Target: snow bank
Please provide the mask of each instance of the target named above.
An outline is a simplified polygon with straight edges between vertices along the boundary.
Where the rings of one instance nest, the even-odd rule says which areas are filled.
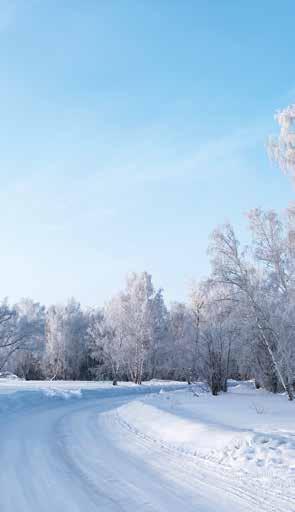
[[[122,406],[118,411],[118,413],[121,423],[125,423],[125,426],[147,437],[151,437],[155,440],[161,443],[165,442],[169,447],[181,452],[213,459],[220,459],[220,451],[226,448],[232,440],[236,438],[236,432],[232,430],[220,432],[218,426],[211,425],[186,419],[172,412],[161,410],[154,406],[139,401],[135,401]]]
[[[172,393],[168,391],[154,395],[143,397],[120,407],[117,411],[118,420],[121,425],[139,435],[151,439],[155,442],[187,455],[200,457],[236,470],[262,473],[276,471],[295,474],[295,404],[288,401],[285,396],[274,395],[262,390],[256,390],[252,382],[240,383],[232,381],[229,387],[229,392],[215,397],[205,392],[204,386],[200,385],[191,390],[180,390]]]

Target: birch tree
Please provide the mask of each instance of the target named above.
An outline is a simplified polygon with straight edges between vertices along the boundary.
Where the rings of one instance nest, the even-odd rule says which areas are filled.
[[[277,355],[280,351],[282,344],[280,334],[272,320],[271,314],[266,302],[265,288],[261,279],[254,266],[247,262],[245,255],[245,251],[240,251],[238,241],[231,225],[227,224],[221,229],[215,230],[212,237],[211,251],[213,254],[213,275],[216,281],[221,284],[228,287],[232,294],[233,300],[237,300],[242,297],[246,303],[247,310],[252,316],[258,334],[257,338],[263,346],[270,359],[274,371],[282,387],[287,393],[290,400],[293,399],[292,385],[288,380],[283,367]]]

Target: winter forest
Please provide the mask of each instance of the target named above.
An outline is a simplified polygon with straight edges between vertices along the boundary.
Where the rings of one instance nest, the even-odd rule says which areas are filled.
[[[264,387],[273,393],[284,391],[293,400],[295,377],[295,350],[294,337],[295,315],[295,206],[286,204],[286,211],[281,214],[255,208],[248,213],[249,239],[247,246],[241,245],[235,233],[234,223],[217,227],[209,238],[208,251],[212,270],[208,278],[195,285],[189,290],[187,303],[172,303],[169,307],[165,302],[162,290],[154,288],[152,276],[145,272],[127,275],[125,288],[112,297],[100,308],[82,308],[78,301],[72,298],[64,305],[53,305],[46,307],[27,298],[12,306],[7,299],[2,301],[0,312],[0,371],[10,371],[25,379],[112,380],[114,385],[120,380],[128,380],[140,384],[142,380],[157,378],[191,382],[201,380],[206,382],[214,395],[227,390],[227,379],[255,379],[256,387]],[[279,137],[268,140],[267,148],[271,159],[284,171],[295,174],[295,136],[293,123],[295,119],[295,106],[290,106],[276,116],[280,129]]]

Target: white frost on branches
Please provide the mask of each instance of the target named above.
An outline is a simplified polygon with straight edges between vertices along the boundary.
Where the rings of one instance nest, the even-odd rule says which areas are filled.
[[[283,171],[288,172],[295,178],[295,104],[293,104],[278,112],[274,117],[280,126],[280,133],[278,137],[270,137],[268,143],[268,151],[271,159],[278,163],[278,164]]]

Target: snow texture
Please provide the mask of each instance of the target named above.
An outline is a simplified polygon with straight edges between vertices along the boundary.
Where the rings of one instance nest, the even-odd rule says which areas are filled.
[[[185,384],[153,381],[140,386],[128,383],[113,387],[110,383],[82,382],[30,382],[2,379],[0,386],[0,444],[2,468],[0,475],[0,512],[88,512],[101,511],[186,512],[295,511],[295,442],[294,404],[287,401],[285,396],[275,396],[262,390],[256,390],[252,382],[244,383],[230,382],[229,393],[213,397],[202,384],[191,386]]]

